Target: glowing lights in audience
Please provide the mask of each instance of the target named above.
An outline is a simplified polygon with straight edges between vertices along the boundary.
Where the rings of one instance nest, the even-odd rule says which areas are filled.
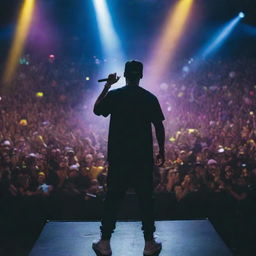
[[[19,123],[21,127],[22,126],[27,126],[28,124],[27,120],[25,119],[21,119]]]
[[[42,92],[37,92],[36,95],[37,98],[42,98],[44,95],[44,93]]]

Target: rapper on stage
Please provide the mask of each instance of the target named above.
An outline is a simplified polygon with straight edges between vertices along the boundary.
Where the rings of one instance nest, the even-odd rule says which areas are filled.
[[[153,180],[153,168],[154,164],[161,166],[165,160],[164,144],[165,138],[165,132],[163,124],[164,116],[157,98],[151,93],[138,85],[143,76],[143,63],[134,60],[126,62],[125,67],[124,76],[126,80],[126,85],[118,89],[110,90],[111,86],[120,79],[115,73],[109,75],[103,90],[97,99],[94,108],[94,114],[106,117],[110,114],[110,121],[108,143],[108,159],[109,167],[107,181],[107,192],[104,204],[104,211],[101,223],[101,239],[93,244],[92,246],[97,255],[112,255],[110,243],[111,235],[115,228],[118,209],[123,199],[128,188],[133,187],[138,197],[142,221],[142,228],[145,240],[144,255],[154,255],[160,252],[162,247],[161,243],[156,241],[154,237],[155,228],[154,221]],[[153,155],[152,128],[151,124],[154,125],[157,140],[159,147],[159,151],[155,159]]]

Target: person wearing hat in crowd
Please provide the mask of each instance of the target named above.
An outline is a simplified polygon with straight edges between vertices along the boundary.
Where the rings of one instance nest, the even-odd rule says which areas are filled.
[[[48,196],[49,196],[51,192],[53,189],[53,187],[52,186],[47,184],[46,181],[46,174],[43,172],[39,172],[38,175],[38,180],[37,178],[38,184],[38,190],[42,191],[43,195]]]
[[[154,223],[153,190],[153,168],[154,162],[151,123],[154,125],[159,148],[159,152],[157,156],[157,162],[160,167],[165,161],[164,145],[165,137],[165,132],[163,124],[164,116],[157,98],[150,92],[139,86],[140,80],[143,76],[143,63],[134,60],[126,62],[125,67],[124,76],[126,79],[126,86],[113,90],[109,91],[111,85],[117,82],[120,78],[115,73],[108,76],[107,82],[102,92],[96,101],[94,108],[94,114],[106,117],[111,114],[109,131],[108,146],[108,154],[109,170],[107,180],[107,192],[104,204],[104,212],[101,224],[101,238],[98,242],[94,242],[92,246],[97,255],[111,255],[110,239],[115,227],[117,212],[127,189],[133,186],[138,197],[142,218],[142,229],[144,232],[145,245],[144,250],[144,255],[154,255],[160,252],[162,247],[161,243],[156,241],[154,237],[155,227]]]

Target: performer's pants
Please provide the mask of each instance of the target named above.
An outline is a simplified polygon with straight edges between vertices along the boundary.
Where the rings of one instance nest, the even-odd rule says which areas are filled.
[[[111,238],[111,234],[114,232],[117,216],[118,211],[121,203],[125,195],[127,188],[132,187],[134,188],[138,198],[139,202],[140,209],[142,221],[142,229],[144,232],[144,237],[146,241],[152,240],[155,229],[154,220],[154,213],[153,190],[153,167],[149,165],[147,166],[141,164],[132,167],[127,165],[123,166],[119,165],[111,165],[109,169],[107,181],[107,192],[106,197],[104,203],[104,211],[100,229],[101,229],[102,234],[101,238],[104,240],[108,240]]]

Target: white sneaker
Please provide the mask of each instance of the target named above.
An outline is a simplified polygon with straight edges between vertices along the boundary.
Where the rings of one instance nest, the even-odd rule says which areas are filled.
[[[146,241],[145,243],[144,252],[143,252],[145,256],[151,256],[158,255],[160,252],[162,248],[162,243],[160,242],[155,241],[155,239],[154,239],[150,241]]]
[[[102,240],[100,239],[99,241],[95,242],[93,242],[92,247],[95,252],[97,256],[111,256],[112,254],[111,246],[110,245],[110,241],[108,240]]]

